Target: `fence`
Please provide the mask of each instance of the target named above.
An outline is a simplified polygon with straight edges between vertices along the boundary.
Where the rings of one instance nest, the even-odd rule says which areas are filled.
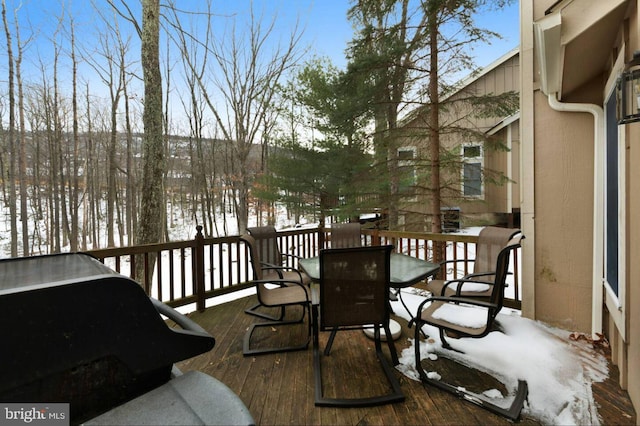
[[[202,235],[202,227],[197,225],[195,239],[186,241],[94,250],[88,252],[113,269],[138,281],[149,295],[175,307],[194,305],[199,312],[206,308],[206,302],[214,297],[246,289],[253,288],[248,248],[240,242],[239,236],[209,238]],[[433,260],[435,251],[440,247],[442,260],[453,259],[464,259],[462,268],[440,271],[447,278],[457,278],[470,272],[478,236],[471,235],[397,232],[392,231],[362,230],[364,245],[394,244],[395,251],[426,260]],[[277,233],[281,252],[304,258],[317,256],[320,249],[331,245],[330,229],[321,230],[314,228],[283,231]],[[510,283],[505,299],[505,305],[520,309],[520,249],[512,259]],[[294,257],[287,256],[288,266],[297,266]]]

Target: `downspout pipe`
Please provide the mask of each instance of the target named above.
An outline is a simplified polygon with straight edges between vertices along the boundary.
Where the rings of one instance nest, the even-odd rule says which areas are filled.
[[[563,103],[559,101],[557,92],[548,95],[548,103],[551,108],[560,112],[572,112],[591,113],[594,119],[594,178],[593,233],[592,290],[592,325],[591,329],[593,338],[598,338],[597,334],[601,334],[603,327],[603,291],[604,227],[604,189],[603,185],[604,181],[603,159],[605,142],[604,137],[604,111],[602,107],[594,104],[576,103]]]

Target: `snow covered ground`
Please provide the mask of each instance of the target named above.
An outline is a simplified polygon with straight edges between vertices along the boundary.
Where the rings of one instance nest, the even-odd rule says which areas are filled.
[[[442,349],[437,329],[428,325],[423,328],[430,338],[428,342],[421,339],[421,357],[435,360],[440,354],[466,365],[491,374],[503,383],[514,393],[520,378],[528,383],[529,394],[523,412],[547,424],[561,425],[591,425],[600,424],[592,394],[591,383],[602,381],[608,377],[608,368],[606,358],[587,343],[570,339],[570,332],[547,326],[542,323],[521,317],[518,311],[503,309],[497,318],[503,332],[495,331],[480,339],[463,338],[450,340],[450,345],[463,353]],[[412,346],[401,353],[398,369],[410,379],[419,380],[415,370],[414,339],[409,337]],[[424,295],[416,294],[410,288],[403,291],[403,299],[411,312],[415,313],[420,302],[424,300]],[[509,395],[501,395],[496,389],[487,389],[485,396],[495,398],[496,405],[505,406],[510,405]],[[409,315],[399,302],[391,302],[395,313],[408,320]]]

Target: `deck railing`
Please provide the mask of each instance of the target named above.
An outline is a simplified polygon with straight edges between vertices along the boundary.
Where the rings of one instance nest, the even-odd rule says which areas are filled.
[[[115,270],[139,282],[148,294],[174,307],[193,305],[200,311],[205,310],[207,301],[214,297],[250,288],[252,275],[248,250],[237,236],[207,238],[202,235],[202,227],[197,226],[194,240],[94,250],[88,252]],[[363,230],[363,245],[393,244],[397,252],[427,260],[433,260],[434,247],[441,246],[444,259],[464,259],[460,268],[443,271],[441,276],[449,279],[460,277],[471,271],[478,236],[472,235],[419,233],[373,230]],[[280,251],[294,256],[287,256],[288,266],[297,266],[296,256],[303,258],[317,256],[321,248],[331,246],[330,228],[322,231],[316,228],[282,231],[278,233]],[[520,307],[520,256],[519,249],[512,259],[510,282],[505,298],[505,305],[516,308]]]

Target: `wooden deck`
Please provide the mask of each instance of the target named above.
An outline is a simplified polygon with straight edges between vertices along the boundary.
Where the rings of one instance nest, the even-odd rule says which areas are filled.
[[[215,306],[202,313],[192,313],[190,317],[215,336],[216,344],[211,352],[178,364],[181,371],[199,370],[214,376],[229,386],[245,402],[258,425],[311,424],[317,425],[440,424],[511,424],[507,420],[445,392],[409,379],[396,372],[407,400],[403,403],[367,408],[347,408],[315,407],[312,344],[307,351],[243,357],[242,344],[245,331],[252,322],[261,320],[244,313],[244,309],[253,305],[257,299],[253,296]],[[373,344],[361,331],[338,332],[330,357],[322,357],[326,396],[356,397],[368,396],[386,386],[386,380],[376,360]],[[593,390],[602,424],[635,424],[636,416],[626,392],[620,389],[614,378],[594,385]],[[264,332],[271,343],[282,337],[286,341],[292,338],[305,339],[306,324],[293,330],[268,329]],[[476,371],[460,369],[456,364],[456,371],[464,371],[465,380],[474,375],[471,381],[485,380],[484,376]],[[538,420],[524,416],[519,424],[540,424]],[[408,344],[406,339],[400,339],[395,343],[399,353]],[[404,336],[410,336],[405,320],[397,319],[402,324]],[[321,333],[321,346],[324,347],[328,333]],[[617,370],[611,365],[610,377],[617,378]],[[261,335],[256,335],[256,343],[261,344]]]

